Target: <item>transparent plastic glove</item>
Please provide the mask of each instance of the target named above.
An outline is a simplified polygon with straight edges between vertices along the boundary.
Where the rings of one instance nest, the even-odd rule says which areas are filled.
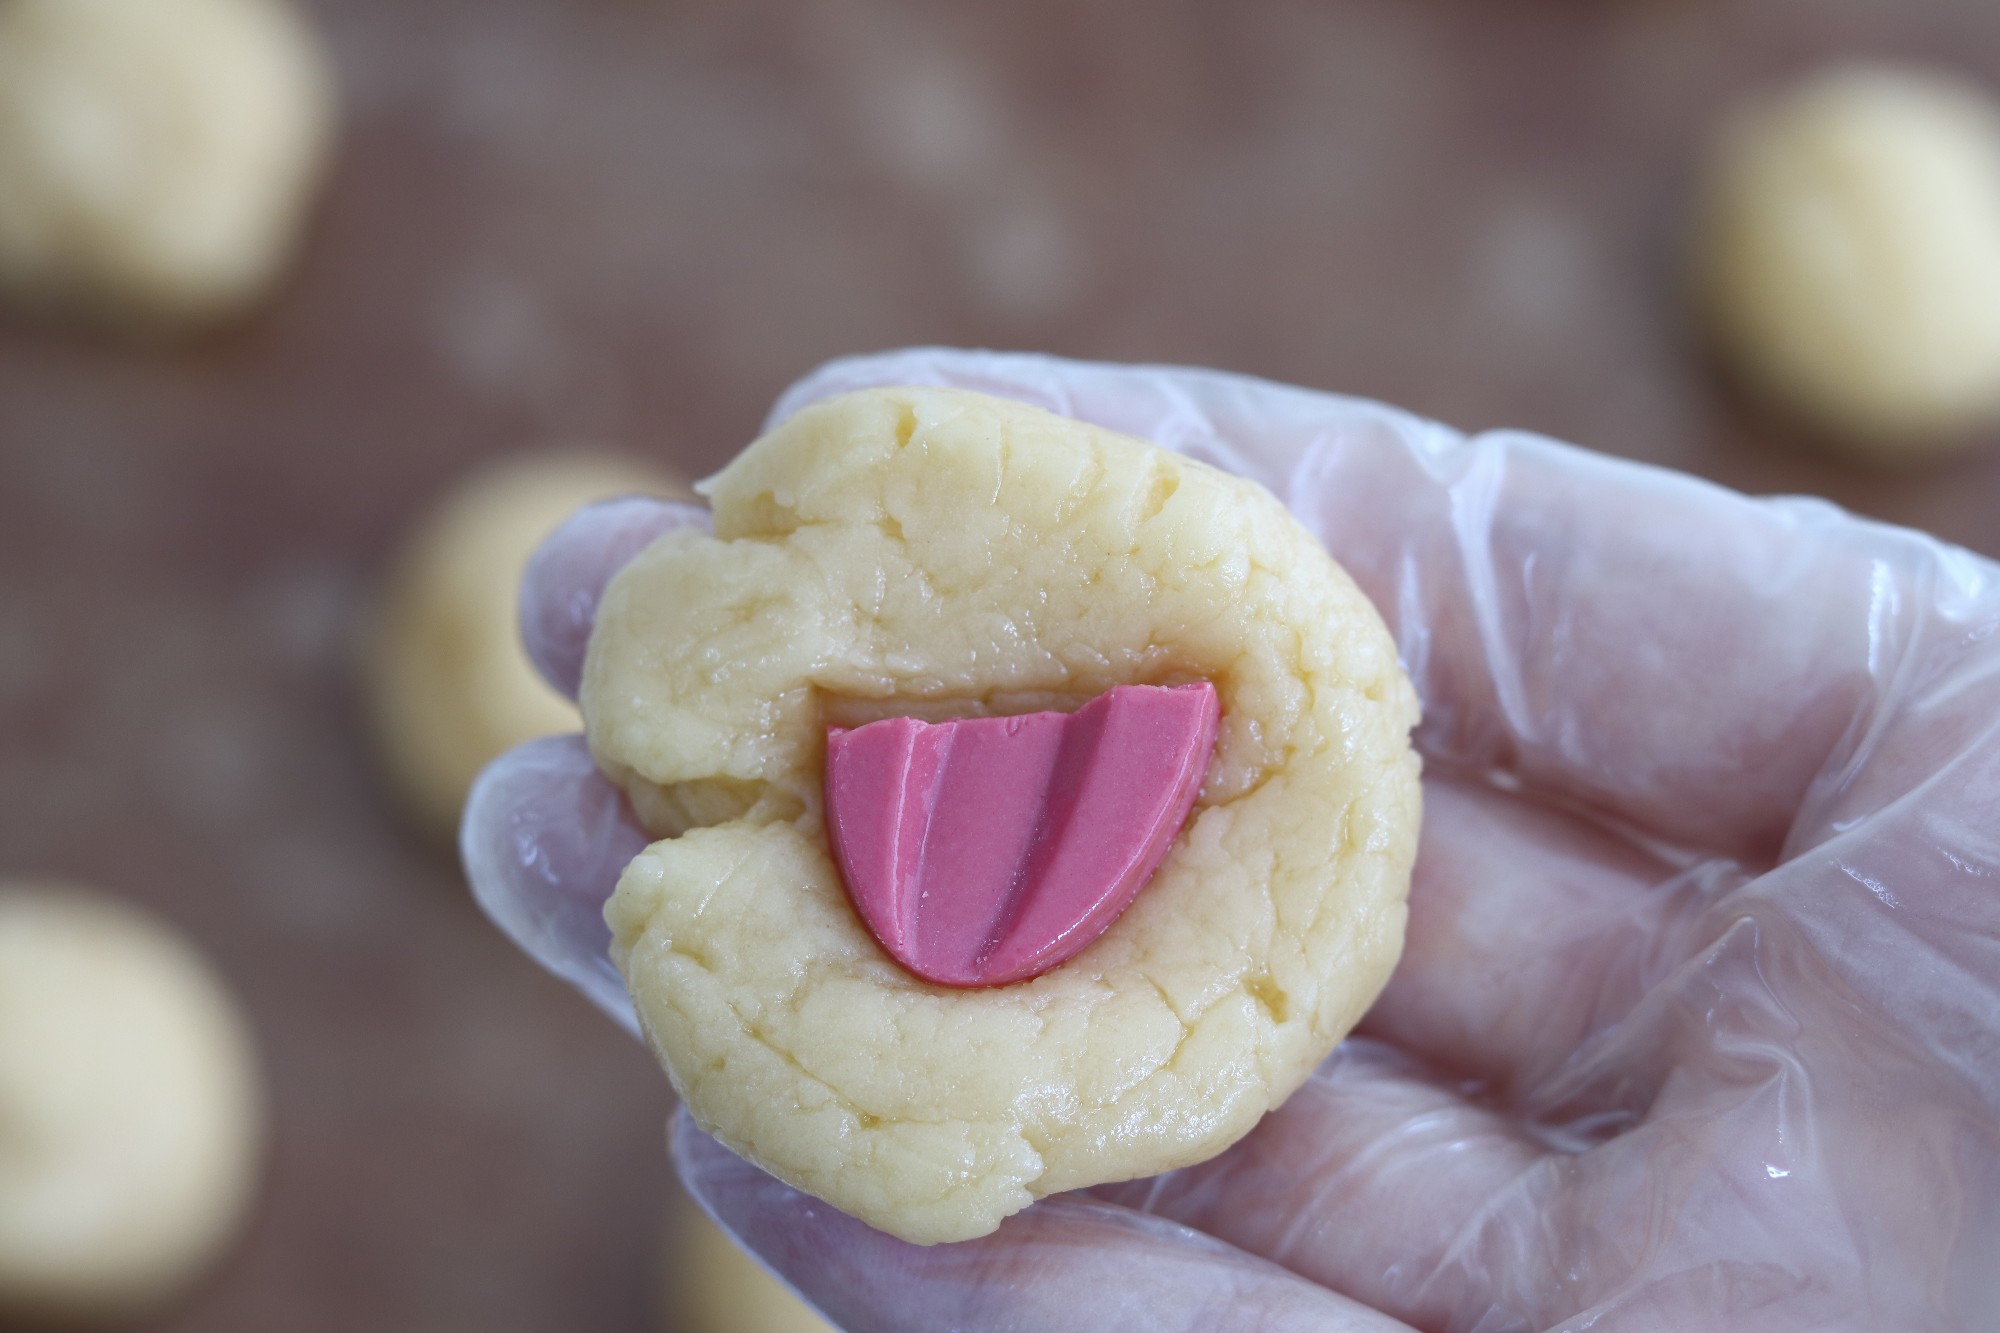
[[[1917,534],[1861,522],[1817,501],[1764,501],[1518,434],[1460,435],[1384,407],[1216,373],[921,349],[830,364],[785,394],[772,416],[865,385],[951,384],[1009,395],[1153,440],[1264,483],[1324,540],[1388,618],[1425,705],[1426,819],[1402,964],[1358,1035],[1240,1145],[1211,1162],[1158,1178],[1042,1201],[982,1241],[923,1249],[889,1239],[741,1163],[680,1117],[673,1152],[688,1184],[720,1220],[838,1322],[865,1329],[1530,1329],[1737,1330],[1994,1328],[2000,1321],[2000,591],[1995,565]],[[488,770],[466,816],[465,854],[480,900],[529,950],[631,1022],[595,913],[641,835],[574,739],[524,747]],[[524,591],[533,651],[569,686],[588,614],[563,620],[542,608],[590,605],[635,531],[589,511],[551,539]]]

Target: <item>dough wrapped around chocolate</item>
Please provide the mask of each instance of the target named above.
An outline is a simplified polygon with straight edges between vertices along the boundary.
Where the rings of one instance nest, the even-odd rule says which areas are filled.
[[[1379,616],[1318,543],[1263,488],[1150,445],[1020,404],[960,390],[886,389],[853,394],[800,411],[708,482],[715,533],[671,532],[630,563],[605,590],[585,667],[581,700],[594,755],[659,839],[629,865],[607,910],[617,959],[645,1032],[697,1122],[750,1161],[882,1230],[922,1244],[981,1236],[1041,1195],[1183,1167],[1227,1149],[1300,1084],[1373,1001],[1398,957],[1419,818],[1414,695]],[[1198,797],[1148,881],[1094,941],[1036,976],[971,990],[925,981],[895,961],[858,913],[829,846],[823,778],[828,732],[901,716],[927,721],[1078,710],[1120,686],[1177,686],[1212,685],[1220,712]]]

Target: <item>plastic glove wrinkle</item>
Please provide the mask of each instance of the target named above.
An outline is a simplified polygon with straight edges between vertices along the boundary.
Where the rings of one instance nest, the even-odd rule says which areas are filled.
[[[1406,1326],[1188,1227],[1078,1195],[1056,1196],[1009,1220],[992,1237],[922,1248],[894,1239],[789,1188],[743,1162],[695,1126],[684,1109],[675,1118],[671,1139],[674,1162],[689,1190],[721,1227],[745,1242],[822,1311],[844,1327],[925,1333],[942,1328],[1064,1328],[1323,1333],[1410,1333]],[[866,1276],[893,1275],[893,1299]]]
[[[864,384],[950,384],[999,391],[1143,436],[1271,485],[1347,566],[1388,617],[1429,712],[1419,738],[1434,774],[1469,772],[1660,855],[1664,872],[1632,887],[1650,938],[1598,937],[1618,960],[1580,1001],[1596,1009],[1573,1049],[1508,1086],[1460,1086],[1354,1040],[1240,1146],[1212,1163],[1105,1193],[1188,1224],[1404,1318],[1458,1331],[1540,1327],[1960,1327],[2000,1304],[2000,1050],[2000,838],[1989,831],[2000,779],[2000,575],[1983,558],[1804,499],[1761,500],[1511,432],[1470,438],[1373,404],[1203,371],[1082,365],[1003,354],[916,350],[831,364],[786,391],[772,416]],[[971,1310],[1018,1314],[992,1276],[1030,1273],[1066,1300],[1120,1289],[1122,1262],[1191,1309],[1230,1283],[1178,1231],[1057,1229],[1023,1249],[1021,1229],[915,1257],[740,1166],[679,1154],[692,1186],[817,1298],[882,1327],[934,1326]],[[532,949],[591,984],[583,930],[523,930],[549,913],[505,902],[593,894],[594,861],[563,840],[522,844],[531,817],[495,818],[503,787],[490,774],[492,803],[467,825],[467,859],[488,909]],[[592,777],[556,765],[533,780],[587,787]],[[526,777],[510,798],[553,816]],[[1056,1219],[1062,1200],[1018,1220]]]

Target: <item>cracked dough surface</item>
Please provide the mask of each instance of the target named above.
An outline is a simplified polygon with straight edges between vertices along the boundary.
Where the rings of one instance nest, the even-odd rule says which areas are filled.
[[[1166,451],[1024,405],[963,391],[895,388],[854,394],[805,410],[757,442],[708,484],[716,534],[671,533],[630,564],[606,590],[586,665],[582,702],[594,753],[661,839],[630,863],[607,910],[615,951],[647,1035],[697,1122],[750,1161],[882,1230],[922,1244],[981,1236],[1041,1195],[1183,1167],[1223,1151],[1298,1086],[1375,998],[1399,954],[1419,813],[1413,695],[1380,617],[1316,541],[1263,489]],[[822,829],[823,726],[900,713],[938,718],[1077,706],[1114,685],[1211,679],[1223,705],[1218,745],[1194,813],[1149,887],[1099,940],[1067,963],[1027,982],[979,992],[918,981],[887,957],[850,906]]]

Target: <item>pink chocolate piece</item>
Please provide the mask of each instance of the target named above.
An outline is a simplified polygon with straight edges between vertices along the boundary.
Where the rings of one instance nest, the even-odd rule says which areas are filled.
[[[1043,713],[927,724],[910,718],[891,718],[851,730],[829,727],[825,784],[827,829],[851,898],[878,941],[907,969],[926,980],[955,987],[988,987],[1027,979],[1070,959],[1104,932],[1149,881],[1194,804],[1214,746],[1220,706],[1211,683],[1173,687],[1120,685],[1071,714]]]

